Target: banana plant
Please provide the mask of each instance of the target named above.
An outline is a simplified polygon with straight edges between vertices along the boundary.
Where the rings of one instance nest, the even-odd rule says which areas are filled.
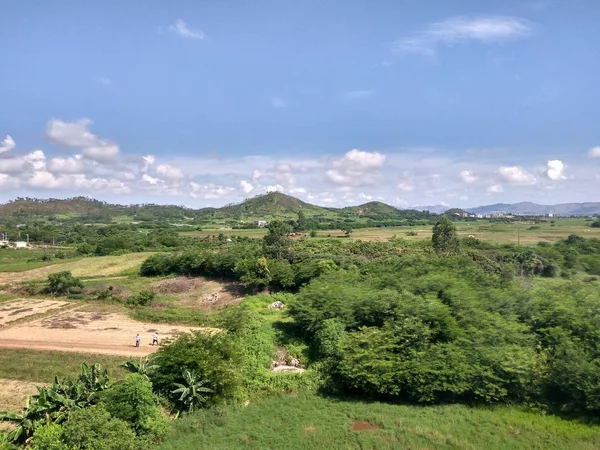
[[[153,363],[152,357],[145,356],[140,358],[139,362],[130,361],[126,361],[120,364],[120,368],[121,367],[127,370],[132,373],[136,373],[142,375],[148,379],[151,373],[155,370],[159,368],[159,366]]]
[[[198,380],[198,376],[193,370],[183,369],[182,372],[184,383],[174,383],[176,389],[171,392],[174,394],[181,394],[179,400],[186,408],[187,412],[191,413],[207,401],[207,398],[201,394],[213,392],[213,390],[205,386],[208,380]]]

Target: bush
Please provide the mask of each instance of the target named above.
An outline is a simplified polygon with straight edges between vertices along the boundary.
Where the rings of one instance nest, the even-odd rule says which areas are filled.
[[[600,228],[600,220],[595,220],[597,221],[594,221],[590,223],[590,227],[596,228]]]
[[[70,414],[69,419],[64,426],[63,431],[63,438],[68,447],[75,449],[98,450],[138,450],[143,447],[130,426],[123,420],[111,417],[110,413],[102,406],[95,406],[87,408],[76,410]]]
[[[182,335],[175,341],[160,348],[153,359],[153,363],[159,366],[149,375],[155,391],[169,400],[178,410],[185,410],[186,406],[180,400],[180,396],[173,393],[175,383],[185,383],[181,370],[187,369],[196,373],[200,381],[206,380],[205,385],[213,391],[206,394],[208,406],[217,404],[224,400],[234,398],[238,391],[241,381],[239,370],[242,360],[241,352],[232,335],[222,332],[211,334],[204,332],[197,332],[192,335],[188,334]]]
[[[37,428],[34,433],[32,439],[32,443],[31,450],[68,450],[67,446],[63,441],[63,428],[59,425],[54,423],[50,423]]]
[[[150,290],[145,290],[137,294],[128,298],[126,304],[133,306],[148,306],[155,300],[156,296],[155,292]]]
[[[102,399],[106,409],[113,417],[126,421],[132,426],[138,436],[147,435],[154,441],[166,433],[168,424],[160,409],[158,397],[152,392],[152,385],[148,378],[142,375],[135,373],[129,375],[123,380],[112,385],[103,395]]]
[[[83,289],[83,282],[78,278],[74,277],[70,271],[61,271],[49,275],[47,280],[48,282],[48,290],[51,295],[63,295],[73,293],[81,293],[76,289]]]

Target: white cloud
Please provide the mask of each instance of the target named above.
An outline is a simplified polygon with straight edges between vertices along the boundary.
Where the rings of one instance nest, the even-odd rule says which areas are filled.
[[[23,157],[23,160],[31,165],[32,169],[36,171],[46,171],[46,156],[42,150],[36,150],[28,154]]]
[[[15,148],[16,144],[14,140],[10,135],[6,135],[4,139],[0,142],[0,154],[3,153],[8,152]]]
[[[61,186],[59,179],[55,177],[52,173],[44,170],[36,171],[31,175],[28,182],[30,186],[36,188],[54,189]]]
[[[414,190],[414,186],[409,183],[405,182],[402,182],[397,185],[397,188],[402,191],[409,192]]]
[[[85,172],[85,165],[83,159],[79,154],[74,157],[69,157],[65,158],[59,157],[50,158],[47,163],[47,168],[49,172],[58,173],[80,174]]]
[[[503,192],[503,186],[499,184],[495,184],[488,187],[487,190],[488,193],[499,193]]]
[[[48,138],[59,145],[71,148],[79,148],[84,156],[94,161],[107,163],[113,161],[119,153],[119,146],[110,140],[98,138],[95,134],[91,133],[88,128],[93,122],[89,119],[84,118],[71,122],[66,122],[55,119],[50,120],[47,125],[46,133]]]
[[[0,188],[5,189],[14,188],[19,186],[19,179],[15,177],[13,177],[4,173],[0,173]]]
[[[153,166],[156,160],[155,156],[151,155],[147,155],[142,157],[143,162],[143,166],[141,167],[140,172],[145,173],[149,170],[151,166]]]
[[[164,181],[158,178],[153,177],[147,174],[143,174],[142,179],[142,181],[146,182],[147,184],[154,185],[164,184]]]
[[[272,192],[281,192],[281,193],[285,192],[285,191],[284,187],[278,184],[274,185],[270,185],[265,187],[265,190],[267,193]]]
[[[370,152],[354,149],[347,152],[343,157],[332,162],[332,168],[325,172],[326,179],[332,183],[343,186],[361,186],[372,185],[378,182],[379,178],[379,174],[378,170],[382,167],[386,160],[386,156],[378,152]]]
[[[27,166],[27,162],[22,158],[11,158],[7,159],[0,159],[0,173],[18,174],[23,172]]]
[[[369,201],[373,200],[373,196],[371,195],[366,194],[361,192],[361,193],[358,194],[358,197],[363,200]]]
[[[251,192],[255,189],[255,186],[249,182],[245,180],[241,180],[243,181],[240,181],[240,188],[243,192],[247,194]]]
[[[217,185],[213,183],[202,184],[194,182],[189,182],[190,190],[190,196],[194,198],[209,199],[220,199],[232,195],[236,190],[230,187]]]
[[[462,181],[467,184],[471,184],[476,182],[479,179],[472,172],[467,170],[464,170],[460,172],[460,176]]]
[[[587,153],[590,158],[600,158],[600,146],[596,146],[592,148]]]
[[[375,95],[375,91],[371,90],[354,90],[356,91],[351,91],[346,93],[344,96],[348,99],[354,100],[355,99],[362,99],[371,97]]]
[[[560,160],[551,160],[547,162],[547,169],[545,173],[547,177],[551,180],[555,181],[562,180],[566,179],[566,177],[563,173],[565,167],[564,163]]]
[[[198,30],[194,30],[189,27],[182,19],[177,19],[175,23],[169,26],[169,30],[175,33],[184,38],[198,39],[201,40],[205,39],[205,35],[202,31]]]
[[[259,170],[257,169],[253,171],[252,179],[256,182],[257,181],[262,177],[262,172]]]
[[[498,171],[505,181],[512,184],[523,185],[530,185],[535,183],[535,177],[522,168],[517,166],[506,166],[498,168]]]
[[[305,195],[307,192],[308,191],[304,188],[300,187],[294,187],[289,190],[289,193],[293,195]]]
[[[276,108],[284,108],[288,106],[287,102],[283,98],[275,96],[276,97],[271,97],[270,100],[271,105]]]
[[[410,53],[416,53],[428,56],[435,55],[437,48],[442,45],[451,45],[456,43],[474,41],[472,42],[493,43],[526,37],[532,32],[532,25],[527,21],[518,17],[496,16],[486,17],[452,17],[440,22],[432,23],[419,33],[410,37],[401,39],[393,43],[393,48],[399,51]]]
[[[156,172],[161,175],[166,179],[175,181],[183,179],[185,175],[183,173],[180,169],[175,167],[168,164],[161,164],[156,167]]]

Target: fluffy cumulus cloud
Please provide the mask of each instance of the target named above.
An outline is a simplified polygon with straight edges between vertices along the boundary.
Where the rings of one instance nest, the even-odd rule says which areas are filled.
[[[241,180],[243,181],[240,181],[240,189],[246,194],[250,193],[251,192],[255,189],[255,186],[251,183],[245,180]]]
[[[65,147],[79,149],[83,155],[91,160],[104,163],[114,161],[119,153],[119,146],[115,143],[109,140],[100,138],[88,130],[93,122],[88,119],[84,118],[70,122],[66,122],[57,119],[53,119],[48,122],[46,133],[48,138],[57,144]]]
[[[12,150],[16,147],[16,144],[14,140],[10,135],[6,135],[4,139],[0,142],[0,154],[3,153],[8,152]]]
[[[366,186],[375,184],[379,181],[380,177],[379,169],[383,166],[386,160],[386,156],[378,152],[371,152],[352,149],[341,158],[333,161],[330,168],[325,173],[327,180],[336,185],[343,186]]]
[[[592,148],[587,153],[590,158],[600,158],[600,146],[596,146]]]
[[[547,169],[545,172],[546,175],[550,180],[557,181],[566,179],[566,176],[564,174],[565,167],[564,163],[560,160],[551,160],[547,162]]]
[[[77,174],[81,174],[85,172],[85,164],[82,155],[76,155],[73,157],[58,157],[50,158],[47,163],[47,167],[50,172],[54,173]]]
[[[168,164],[161,164],[156,167],[156,172],[166,179],[175,181],[183,179],[185,176],[180,169]]]
[[[499,173],[504,180],[509,183],[519,185],[530,185],[536,182],[536,178],[521,167],[517,166],[503,166],[498,169]]]
[[[467,170],[464,170],[460,172],[460,177],[463,182],[467,184],[470,184],[475,183],[478,179],[471,171]]]
[[[546,203],[595,200],[593,187],[600,181],[600,169],[594,164],[589,164],[585,155],[573,156],[567,161],[549,156],[512,161],[510,153],[488,155],[465,152],[459,157],[438,148],[409,148],[383,152],[352,149],[343,154],[304,157],[300,154],[280,157],[251,155],[214,157],[207,154],[193,156],[134,154],[126,149],[120,150],[118,144],[91,132],[91,121],[84,119],[72,122],[55,119],[48,123],[47,136],[62,148],[25,149],[13,145],[14,140],[5,138],[0,143],[5,151],[0,154],[0,193],[5,201],[18,195],[51,196],[88,195],[105,200],[125,203],[134,202],[185,203],[195,207],[216,206],[241,201],[250,196],[275,191],[293,195],[312,203],[328,206],[341,206],[385,199],[402,208],[444,204],[466,208],[491,202],[514,202],[524,200]],[[115,158],[98,158],[98,148]],[[595,151],[588,151],[587,156],[595,156]],[[502,158],[504,163],[498,164],[498,158]]]

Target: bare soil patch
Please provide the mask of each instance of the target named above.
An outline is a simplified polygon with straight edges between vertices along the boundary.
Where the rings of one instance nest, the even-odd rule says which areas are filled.
[[[195,310],[209,312],[218,310],[226,306],[232,305],[241,302],[244,297],[243,286],[239,283],[229,282],[225,282],[198,277],[194,278],[179,277],[156,281],[151,287],[158,293],[164,295],[170,295],[181,299],[181,304]]]
[[[155,351],[158,347],[151,345],[153,332],[158,332],[160,341],[182,333],[186,333],[198,328],[194,328],[165,324],[153,324],[134,321],[122,314],[114,313],[89,312],[78,310],[72,310],[0,330],[0,348],[26,348],[42,350],[54,350],[98,354],[107,354],[129,356],[142,356]],[[139,348],[134,347],[134,337],[138,333],[143,337]]]
[[[3,410],[17,412],[21,411],[25,403],[26,398],[30,395],[38,394],[36,387],[42,385],[39,383],[35,383],[23,381],[6,379],[0,379],[0,410]]]
[[[379,430],[382,428],[378,425],[373,424],[367,421],[355,420],[353,421],[352,430],[355,431],[362,431]]]
[[[0,328],[10,323],[23,318],[37,314],[44,313],[69,305],[69,302],[53,300],[37,299],[20,299],[0,304]]]

